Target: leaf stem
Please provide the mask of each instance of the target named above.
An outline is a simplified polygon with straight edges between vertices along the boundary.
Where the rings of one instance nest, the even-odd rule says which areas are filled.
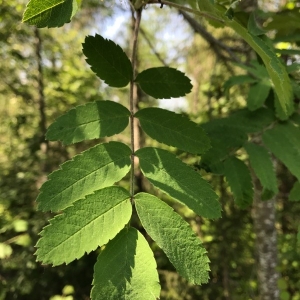
[[[134,80],[136,76],[136,71],[137,49],[137,44],[140,25],[142,13],[142,8],[137,10],[136,11],[136,15],[134,27],[133,38],[133,43],[131,61],[133,72],[133,76],[130,82],[130,96],[129,100],[130,112],[130,120],[131,142],[131,148],[132,152],[131,157],[131,168],[130,185],[130,189],[131,199],[133,200],[134,193],[135,171],[135,156],[134,154],[136,149],[135,148],[135,128],[134,124],[135,120],[134,116],[135,112],[135,98],[134,94],[135,86]]]
[[[148,4],[164,4],[169,6],[174,7],[180,10],[187,12],[192,13],[199,16],[204,17],[211,20],[219,22],[222,24],[226,23],[223,21],[225,20],[220,19],[217,17],[207,12],[199,11],[176,3],[164,0],[151,0],[146,3]]]

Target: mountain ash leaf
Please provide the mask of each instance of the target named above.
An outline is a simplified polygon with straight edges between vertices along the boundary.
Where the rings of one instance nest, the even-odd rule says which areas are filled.
[[[128,125],[130,113],[127,108],[120,104],[112,101],[98,101],[79,106],[72,109],[65,114],[61,116],[53,123],[49,126],[46,136],[49,141],[61,140],[65,144],[70,144],[86,140],[99,138],[113,135],[122,132],[126,127]]]
[[[50,220],[50,224],[44,228],[40,235],[42,236],[37,245],[38,250],[36,251],[37,259],[45,264],[51,263],[55,266],[64,263],[68,263],[83,256],[85,252],[88,253],[103,245],[116,236],[129,221],[132,213],[132,208],[129,192],[122,188],[116,186],[112,186],[97,191],[78,201],[68,208],[61,214]]]
[[[91,293],[91,300],[155,300],[159,298],[160,290],[159,280],[153,253],[143,235],[134,228],[124,228],[114,239],[110,241],[100,253],[94,268],[94,272],[93,287]]]
[[[210,146],[209,139],[201,127],[197,124],[191,121],[183,115],[177,114],[173,112],[159,108],[146,108],[138,111],[135,115],[139,120],[142,128],[148,135],[159,142],[163,143],[194,154],[200,154],[206,151]]]
[[[131,149],[127,146],[119,142],[108,142],[110,143],[101,144],[89,149],[74,157],[73,159],[62,164],[60,170],[55,171],[48,176],[49,180],[44,183],[41,188],[37,199],[38,209],[45,211],[48,210],[57,211],[62,210],[69,206],[74,202],[99,189],[109,186],[122,179],[128,172],[130,168],[130,162]]]
[[[173,209],[156,197],[145,193],[140,193],[135,196],[135,202],[138,215],[143,226],[151,237],[166,254],[171,262],[177,270],[179,274],[188,280],[191,284],[198,284],[207,283],[209,278],[208,272],[209,270],[209,260],[199,238],[194,233],[188,223],[181,218]]]

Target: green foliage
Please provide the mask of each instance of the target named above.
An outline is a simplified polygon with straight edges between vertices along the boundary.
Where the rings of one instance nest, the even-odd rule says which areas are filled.
[[[244,146],[248,153],[251,166],[264,187],[263,198],[269,198],[278,191],[271,160],[265,148],[249,143],[244,145],[251,133],[259,134],[274,122],[275,116],[270,109],[262,108],[271,91],[270,76],[275,94],[274,99],[277,116],[284,121],[295,111],[291,93],[297,95],[296,80],[292,85],[286,70],[265,37],[259,37],[263,32],[256,23],[254,15],[250,16],[247,29],[235,16],[232,7],[228,10],[210,0],[197,2],[218,25],[225,24],[243,37],[260,56],[266,67],[261,66],[257,61],[244,68],[252,75],[238,76],[227,81],[225,90],[238,83],[254,83],[248,96],[248,108],[222,119],[210,121],[201,127],[184,116],[158,108],[145,108],[133,114],[135,103],[130,92],[130,111],[123,106],[110,100],[93,102],[75,108],[57,119],[48,129],[47,138],[69,144],[92,139],[108,137],[121,132],[127,127],[129,118],[131,123],[131,148],[120,142],[101,143],[83,152],[61,165],[60,170],[50,173],[48,181],[42,185],[37,201],[39,210],[63,211],[59,215],[50,220],[50,225],[44,227],[37,245],[37,259],[43,263],[57,265],[71,262],[100,247],[100,253],[94,269],[94,277],[91,299],[157,299],[160,294],[159,279],[153,254],[146,240],[140,232],[129,225],[133,220],[131,207],[135,204],[139,219],[147,232],[164,251],[178,272],[192,284],[200,284],[208,282],[209,261],[204,248],[187,223],[163,201],[147,193],[135,193],[134,180],[137,158],[143,175],[156,187],[171,197],[181,202],[200,216],[213,219],[221,217],[221,205],[215,192],[199,173],[168,151],[151,147],[142,147],[134,153],[134,142],[133,117],[138,118],[143,130],[155,140],[193,154],[202,154],[200,167],[213,172],[225,175],[237,205],[244,208],[252,204],[253,188],[248,166],[236,157],[236,151]],[[142,71],[133,79],[134,57],[132,63],[120,46],[97,34],[86,37],[83,49],[87,62],[95,74],[111,87],[125,87],[129,84],[132,92],[134,83],[151,97],[167,99],[184,96],[192,90],[191,80],[183,73],[170,67],[150,68]],[[264,132],[263,137],[264,144],[300,179],[300,165],[293,161],[300,161],[299,128],[291,123],[284,123]],[[79,0],[54,1],[30,0],[22,21],[42,27],[56,27],[68,22],[76,12]],[[130,169],[130,192],[113,184],[124,178]],[[141,8],[145,2],[133,1],[134,8]],[[2,247],[2,256],[9,252]],[[286,145],[280,146],[277,141],[283,141]],[[212,138],[210,142],[205,132]],[[194,9],[195,5],[189,2]]]
[[[142,129],[152,138],[160,142],[194,154],[200,154],[206,152],[210,147],[210,142],[207,136],[201,127],[197,124],[191,121],[183,115],[177,114],[173,112],[158,108],[146,108],[138,111],[134,116],[139,119]]]
[[[85,140],[100,138],[114,135],[123,131],[127,127],[130,113],[125,107],[115,102],[109,101],[98,101],[91,103],[89,103],[83,106],[78,106],[60,117],[53,123],[49,126],[46,137],[49,141],[61,140],[63,144],[70,144],[79,142]]]
[[[128,172],[130,168],[130,157],[131,151],[129,147],[119,142],[111,142],[104,144],[100,144],[93,147],[76,156],[70,161],[66,162],[62,165],[60,170],[56,171],[49,175],[49,179],[41,188],[37,201],[39,209],[44,211],[48,210],[57,211],[62,210],[69,206],[74,202],[99,189],[109,186],[122,179]]]
[[[268,130],[264,132],[263,137],[263,142],[278,159],[282,161],[292,174],[296,176],[299,181],[300,179],[300,129],[292,124],[288,122],[286,123],[277,124],[273,128]]]
[[[90,65],[93,72],[96,73],[99,78],[103,80],[109,85],[113,87],[125,87],[129,82],[132,78],[133,74],[132,67],[130,61],[120,46],[115,44],[112,40],[108,40],[97,34],[96,33],[95,37],[91,36],[87,36],[83,45],[83,52],[87,58],[86,61]]]
[[[250,163],[256,175],[260,181],[263,188],[262,197],[263,200],[268,200],[278,193],[278,189],[276,180],[276,176],[272,161],[268,152],[265,148],[256,144],[252,143],[248,143],[244,145],[244,146],[249,156]]]
[[[143,226],[154,241],[161,247],[177,270],[179,274],[194,284],[198,284],[207,283],[208,277],[209,266],[208,264],[209,260],[206,254],[206,250],[203,248],[199,238],[195,236],[189,225],[170,207],[154,196],[144,193],[140,193],[135,196],[136,209]]]
[[[55,266],[63,263],[67,264],[83,256],[85,252],[88,253],[105,244],[114,237],[127,224],[130,219],[132,211],[130,200],[130,194],[125,189],[116,186],[112,186],[94,192],[83,199],[77,201],[71,206],[64,210],[64,213],[57,216],[50,221],[50,225],[46,226],[41,233],[42,238],[38,241],[36,254],[38,260],[46,264],[51,263]]]
[[[256,110],[261,107],[262,107],[269,94],[271,88],[269,82],[267,81],[261,81],[251,86],[248,95],[247,102],[247,106],[251,112],[252,111]]]
[[[135,154],[139,159],[141,169],[146,178],[155,186],[170,196],[186,205],[196,213],[204,217],[211,218],[216,218],[220,217],[221,209],[219,202],[217,201],[218,197],[211,187],[206,181],[202,179],[201,175],[178,159],[172,154],[165,150],[148,147],[137,150]]]
[[[69,22],[76,12],[77,12],[80,1],[76,0],[54,0],[46,1],[34,0],[30,0],[24,13],[23,17],[23,21],[31,25],[35,25],[40,28],[45,27],[60,27]]]
[[[300,201],[300,184],[298,180],[294,185],[291,191],[290,190],[289,199],[291,201]]]
[[[94,275],[93,286],[91,296],[92,300],[100,300],[104,299],[111,300],[124,300],[128,299],[137,300],[143,299],[150,300],[159,298],[160,290],[159,280],[156,268],[156,264],[151,250],[143,235],[134,228],[125,228],[111,241],[107,245],[100,253],[94,269]]]
[[[163,99],[167,99],[184,96],[191,91],[192,87],[190,79],[181,72],[175,69],[167,67],[160,67],[156,68],[151,68],[143,71],[136,77],[135,81],[141,88],[144,92],[151,96],[155,98]]]
[[[224,163],[224,172],[225,176],[233,194],[235,202],[239,207],[244,208],[248,207],[252,203],[253,197],[253,189],[252,180],[248,169],[246,165],[240,160],[235,157],[229,157]]]

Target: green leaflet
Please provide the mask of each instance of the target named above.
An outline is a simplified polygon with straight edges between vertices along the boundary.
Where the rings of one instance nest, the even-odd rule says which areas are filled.
[[[138,215],[143,226],[151,237],[166,254],[181,276],[185,277],[191,284],[198,284],[207,283],[209,278],[208,272],[209,270],[209,260],[200,240],[194,233],[188,223],[181,218],[173,209],[156,197],[145,193],[140,193],[135,196],[135,203]]]
[[[262,80],[257,83],[251,86],[249,92],[247,99],[247,106],[250,111],[253,111],[258,109],[263,106],[264,103],[268,96],[271,89],[270,83],[266,80]]]
[[[139,120],[142,128],[150,137],[160,142],[194,154],[200,154],[205,152],[210,147],[210,143],[209,139],[201,127],[197,124],[191,121],[183,115],[177,114],[173,112],[158,108],[146,108],[138,111],[135,115]]]
[[[249,156],[250,163],[256,175],[260,181],[263,188],[262,196],[262,200],[268,200],[278,193],[277,181],[275,172],[271,158],[268,152],[264,147],[251,143],[247,143],[243,146],[247,152]]]
[[[72,0],[47,0],[49,1],[41,0],[30,0],[28,4],[24,13],[22,21],[31,25],[35,25],[40,28],[45,27],[60,27],[69,22],[76,12],[77,12],[80,1]]]
[[[298,180],[294,185],[291,191],[290,192],[289,197],[289,201],[300,201],[300,183]]]
[[[155,98],[163,99],[167,99],[184,96],[192,90],[192,84],[190,83],[190,79],[181,72],[175,69],[167,67],[158,67],[156,68],[150,68],[141,72],[136,78],[135,81],[141,88],[145,93]]]
[[[221,214],[221,207],[218,201],[218,197],[211,187],[206,181],[202,179],[201,175],[178,159],[172,154],[165,150],[148,147],[140,149],[135,153],[139,160],[141,169],[143,173],[152,184],[167,194],[185,204],[196,213],[204,217],[211,218],[218,218]]]
[[[129,83],[132,78],[133,74],[131,63],[127,56],[119,45],[116,44],[112,41],[104,38],[96,33],[95,37],[91,36],[87,36],[83,45],[83,52],[87,58],[86,61],[90,65],[93,72],[101,79],[105,81],[109,86],[114,87],[125,87]]]
[[[239,75],[237,76],[232,76],[225,82],[223,86],[225,91],[227,91],[232,87],[235,85],[239,85],[247,83],[254,83],[258,80],[250,76],[246,75]]]
[[[281,123],[283,124],[278,124],[271,129],[264,132],[263,137],[263,143],[270,149],[278,159],[282,161],[290,171],[293,174],[300,180],[300,128],[295,126],[290,123]]]
[[[255,13],[253,12],[252,12],[249,17],[248,23],[247,26],[248,31],[253,35],[256,36],[266,34],[264,33],[268,32],[261,27],[258,24],[255,17]]]
[[[91,293],[91,300],[154,300],[159,298],[160,288],[158,274],[156,268],[156,263],[151,250],[143,235],[134,228],[125,228],[112,240],[106,246],[99,255],[94,268],[94,274],[93,287]]]
[[[51,263],[55,266],[64,263],[68,263],[83,256],[86,251],[88,253],[103,245],[116,236],[129,221],[132,213],[132,209],[129,192],[122,188],[116,186],[112,186],[97,191],[76,202],[65,210],[63,214],[57,216],[50,221],[50,225],[46,226],[41,233],[41,237],[36,246],[39,249],[36,251],[37,259],[45,264]]]
[[[130,159],[131,151],[129,147],[119,142],[108,142],[110,143],[101,144],[89,149],[74,157],[73,159],[62,164],[60,170],[55,171],[48,176],[49,180],[44,183],[40,189],[40,193],[37,199],[38,209],[45,211],[48,210],[57,211],[62,210],[69,206],[74,202],[99,189],[109,186],[122,179],[128,172],[130,168]]]
[[[224,163],[224,172],[225,176],[233,194],[235,202],[239,207],[244,208],[248,207],[252,203],[253,199],[253,189],[252,180],[248,169],[246,165],[240,160],[235,157],[229,157]]]
[[[77,106],[58,118],[48,129],[46,136],[48,140],[52,141],[57,140],[61,140],[65,144],[70,144],[86,140],[110,136],[122,132],[128,124],[130,113],[127,108],[122,105],[112,101],[96,101],[85,105]]]

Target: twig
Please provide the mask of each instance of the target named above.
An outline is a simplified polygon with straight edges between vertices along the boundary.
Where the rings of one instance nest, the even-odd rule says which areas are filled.
[[[133,36],[133,43],[131,61],[133,72],[133,76],[130,82],[130,96],[129,100],[130,112],[130,120],[131,142],[131,148],[132,152],[131,157],[131,167],[130,184],[130,188],[131,200],[133,200],[134,193],[135,165],[135,155],[134,157],[135,149],[135,144],[134,115],[135,111],[134,94],[134,79],[136,76],[136,68],[137,46],[138,36],[139,32],[142,13],[142,9],[138,9],[140,10],[136,10],[136,15],[134,31]]]

